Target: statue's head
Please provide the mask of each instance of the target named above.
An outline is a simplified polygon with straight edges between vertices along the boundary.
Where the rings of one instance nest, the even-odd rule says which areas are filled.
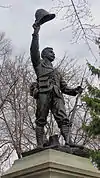
[[[55,57],[55,52],[54,54],[53,48],[49,47],[47,47],[43,49],[41,53],[41,57],[44,59],[47,58],[50,62],[54,61]]]

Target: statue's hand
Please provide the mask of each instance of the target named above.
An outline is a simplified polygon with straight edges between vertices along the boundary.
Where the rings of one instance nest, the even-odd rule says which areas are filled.
[[[36,100],[38,96],[38,83],[37,82],[33,82],[30,87],[30,96],[33,96]]]
[[[32,26],[34,29],[34,33],[37,34],[38,34],[40,29],[40,25],[39,24],[35,22]]]
[[[81,86],[77,86],[75,89],[77,94],[81,94],[83,92],[83,88]]]

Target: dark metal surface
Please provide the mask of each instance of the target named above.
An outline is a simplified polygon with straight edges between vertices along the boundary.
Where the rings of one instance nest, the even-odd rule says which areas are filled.
[[[58,69],[54,69],[52,63],[53,62],[55,58],[55,54],[52,47],[46,47],[42,52],[40,58],[39,43],[39,38],[40,24],[44,23],[48,20],[50,20],[55,17],[54,16],[53,14],[49,14],[48,12],[43,9],[39,9],[38,11],[37,9],[35,16],[36,16],[36,20],[34,24],[33,25],[34,31],[32,36],[32,40],[30,49],[31,59],[35,72],[37,76],[37,85],[35,82],[35,87],[31,86],[31,96],[33,93],[33,96],[36,100],[37,105],[36,116],[36,133],[37,147],[40,148],[44,147],[45,145],[43,137],[44,134],[45,136],[44,130],[44,126],[45,126],[47,122],[47,117],[50,109],[57,123],[63,137],[64,137],[65,143],[66,145],[70,144],[68,142],[68,138],[70,123],[69,119],[66,114],[65,104],[64,102],[63,93],[69,95],[76,96],[77,94],[82,92],[82,88],[79,86],[75,88],[71,89],[67,86],[67,84],[60,73]],[[56,138],[50,137],[52,138],[48,141],[53,143],[54,144],[49,143],[51,147],[51,145],[56,145],[57,147],[58,142]]]
[[[40,25],[44,24],[44,23],[49,21],[55,18],[55,14],[51,14],[45,10],[43,9],[38,9],[35,14],[36,22],[39,26]]]
[[[54,136],[50,136],[49,141],[49,145],[45,147],[42,148],[38,148],[25,152],[22,153],[22,157],[30,156],[28,155],[34,154],[38,152],[43,151],[47,149],[54,149],[59,151],[64,152],[71,154],[72,154],[83,157],[89,158],[89,149],[86,148],[80,145],[77,145],[73,147],[68,146],[70,145],[62,146],[61,146],[59,142],[58,135],[52,135]]]

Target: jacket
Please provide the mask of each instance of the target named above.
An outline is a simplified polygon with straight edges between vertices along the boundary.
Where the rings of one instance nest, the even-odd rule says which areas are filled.
[[[48,65],[45,60],[40,59],[39,45],[39,41],[38,37],[39,38],[38,34],[33,34],[33,36],[30,50],[31,58],[32,63],[36,74],[37,76],[38,87],[39,93],[45,93],[53,89],[54,89],[55,92],[58,97],[62,97],[62,93],[63,93],[74,96],[76,95],[75,89],[70,89],[68,88],[66,83],[61,75],[58,71],[58,70],[53,68],[52,64]]]

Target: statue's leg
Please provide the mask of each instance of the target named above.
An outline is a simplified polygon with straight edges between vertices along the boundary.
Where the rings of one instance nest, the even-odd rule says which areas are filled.
[[[47,118],[49,110],[50,98],[49,100],[50,96],[49,98],[49,93],[45,94],[46,93],[41,93],[38,95],[37,104],[36,119],[36,134],[37,146],[41,148],[43,147],[45,140],[44,138],[46,138],[45,135],[44,130],[44,126],[45,126],[47,122]]]
[[[62,98],[59,98],[55,96],[53,99],[52,110],[52,112],[57,123],[59,128],[60,128],[61,134],[63,137],[65,141],[65,144],[68,145],[69,145],[69,119],[67,117],[65,107],[64,102]]]

